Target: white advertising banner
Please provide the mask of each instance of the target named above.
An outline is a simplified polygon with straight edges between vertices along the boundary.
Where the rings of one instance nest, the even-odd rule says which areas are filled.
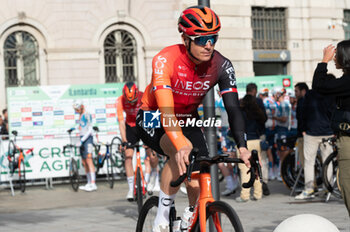
[[[63,152],[63,146],[70,143],[67,130],[76,126],[79,115],[75,113],[72,106],[75,99],[79,99],[83,101],[86,109],[92,115],[93,121],[93,125],[99,127],[99,140],[104,143],[110,143],[115,136],[119,135],[119,128],[117,119],[116,104],[116,100],[122,93],[123,83],[115,83],[111,84],[79,85],[22,87],[12,88],[7,88],[7,92],[9,123],[10,132],[17,131],[18,135],[16,144],[22,148],[34,148],[34,156],[26,155],[25,159],[26,179],[33,179],[55,177],[67,177],[69,170],[70,155]],[[0,149],[0,181],[8,181],[8,161],[7,157],[8,145],[8,140],[3,140]],[[85,173],[78,150],[73,156],[78,162],[80,175]],[[117,159],[114,172],[120,172],[119,167],[122,161]],[[104,167],[100,173],[106,172],[106,161]],[[105,152],[105,147],[102,146],[101,152]],[[142,157],[144,157],[144,151],[142,151]],[[13,179],[17,178],[15,173]],[[10,139],[14,139],[11,134]]]

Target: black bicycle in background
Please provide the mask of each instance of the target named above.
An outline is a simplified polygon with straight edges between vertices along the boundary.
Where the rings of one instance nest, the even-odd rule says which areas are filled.
[[[282,139],[278,139],[277,142],[281,145],[282,149],[289,149],[290,152],[284,158],[281,163],[281,177],[283,182],[287,188],[291,189],[291,196],[296,192],[301,192],[304,188],[304,170],[300,158],[297,153],[296,143],[297,137],[293,137],[289,137]],[[317,189],[322,189],[323,178],[322,177],[322,158],[319,151],[316,156],[314,168],[315,172],[315,186],[317,186]]]
[[[66,155],[68,154],[70,158],[69,163],[69,176],[71,185],[74,191],[77,192],[79,188],[80,178],[79,173],[79,169],[77,160],[75,158],[76,155],[79,150],[80,147],[75,145],[73,145],[72,139],[72,135],[71,135],[74,130],[74,128],[70,128],[72,129],[67,130],[67,132],[69,135],[70,143],[64,146],[63,149],[63,154]]]
[[[333,151],[327,158],[324,162],[323,164],[322,171],[323,182],[328,192],[326,199],[326,202],[328,202],[330,198],[331,194],[340,199],[342,198],[339,182],[338,155],[338,148],[336,142],[337,137],[330,137],[326,139],[322,139],[322,144],[326,144],[327,143],[331,145],[333,150]]]
[[[108,183],[109,183],[110,188],[114,188],[115,173],[114,169],[117,167],[117,163],[118,161],[116,156],[119,152],[122,145],[122,140],[118,137],[114,137],[111,142],[112,143],[105,143],[100,141],[98,136],[99,128],[96,126],[94,126],[93,129],[95,133],[96,143],[95,141],[93,145],[95,149],[96,158],[95,156],[96,174],[96,176],[101,175],[105,175]],[[101,171],[105,164],[106,164],[106,171],[105,173]],[[106,149],[101,149],[104,147]],[[124,162],[121,163],[124,164]]]

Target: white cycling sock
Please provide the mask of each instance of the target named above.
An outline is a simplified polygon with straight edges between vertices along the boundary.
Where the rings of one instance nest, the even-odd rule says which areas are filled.
[[[95,183],[96,181],[96,176],[94,172],[90,172],[91,182],[91,183]]]
[[[170,195],[165,194],[161,189],[159,193],[159,198],[157,214],[154,222],[154,226],[161,225],[165,225],[169,224],[169,214],[171,206],[175,198],[176,194]]]
[[[145,181],[148,185],[150,178],[150,173],[145,173]]]
[[[129,191],[132,191],[133,190],[134,180],[134,176],[130,176],[132,177],[127,177],[127,181],[129,186]]]
[[[159,172],[157,170],[156,176],[155,183],[159,183]]]
[[[90,184],[91,182],[91,178],[90,173],[87,173],[86,175],[87,179],[87,183]]]

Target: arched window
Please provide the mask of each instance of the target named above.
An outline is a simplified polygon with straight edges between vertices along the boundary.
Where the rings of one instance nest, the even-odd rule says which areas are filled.
[[[110,33],[109,33],[104,42],[104,49],[105,71],[105,82],[108,83],[113,82],[117,82],[136,81],[137,71],[137,50],[135,38],[128,32],[124,30],[116,30]]]
[[[4,53],[5,75],[5,87],[28,86],[35,86],[40,84],[39,69],[38,43],[34,37],[30,33],[23,31],[16,31],[9,35],[6,39],[4,45]]]

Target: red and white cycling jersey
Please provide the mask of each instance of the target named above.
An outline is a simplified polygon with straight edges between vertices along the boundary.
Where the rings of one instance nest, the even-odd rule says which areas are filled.
[[[197,116],[197,109],[208,91],[218,83],[220,90],[223,95],[226,108],[230,117],[230,127],[235,128],[234,135],[237,142],[238,146],[245,146],[246,142],[244,136],[244,121],[240,111],[236,86],[235,71],[230,61],[218,52],[214,50],[212,58],[208,61],[197,64],[191,61],[184,45],[174,45],[165,48],[154,57],[152,63],[152,82],[147,86],[143,96],[141,109],[146,110],[155,110],[160,109],[163,118],[166,115],[171,115],[171,121],[175,121],[179,118],[193,117]],[[187,145],[189,145],[179,125],[172,125],[165,127],[162,122],[165,131],[168,136],[177,150]],[[234,93],[225,99],[225,93]]]
[[[117,100],[116,104],[118,121],[124,121],[124,117],[123,113],[124,111],[126,115],[126,119],[125,122],[131,127],[135,127],[136,125],[136,117],[137,113],[141,106],[141,101],[143,94],[144,93],[140,91],[138,95],[138,99],[137,102],[133,103],[129,103],[126,99],[125,101],[124,95],[121,96],[117,98]]]
[[[186,49],[183,45],[173,45],[164,49],[155,56],[152,63],[152,81],[146,88],[142,101],[142,109],[151,110],[155,110],[159,108],[159,106],[155,99],[154,92],[160,89],[168,89],[172,90],[174,103],[175,114],[187,114],[195,112],[198,106],[202,101],[207,92],[218,83],[222,93],[233,92],[237,92],[234,68],[229,60],[224,57],[218,52],[214,51],[212,59],[207,62],[204,62],[198,65],[194,64],[189,58],[187,54]]]

